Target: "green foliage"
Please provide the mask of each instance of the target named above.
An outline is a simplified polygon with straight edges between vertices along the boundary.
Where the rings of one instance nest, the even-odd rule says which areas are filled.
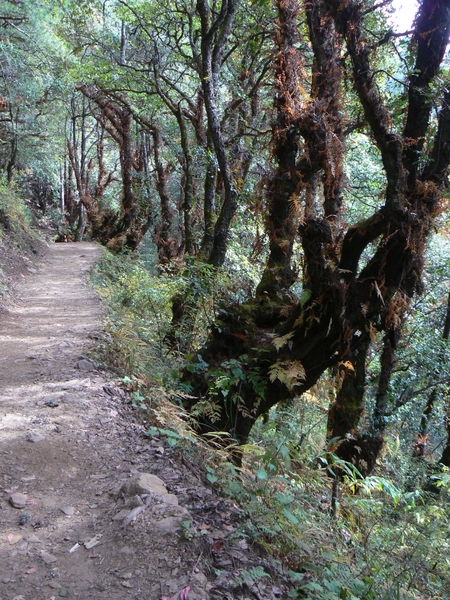
[[[345,171],[348,183],[346,191],[348,208],[346,216],[349,223],[353,224],[361,221],[382,204],[383,195],[385,184],[385,179],[379,151],[371,144],[368,136],[360,133],[354,133],[347,141],[347,149],[345,161]],[[361,169],[361,155],[364,155],[364,170]]]
[[[11,281],[15,279],[15,268],[22,268],[29,261],[31,256],[35,253],[40,241],[40,236],[32,227],[35,221],[33,214],[19,192],[15,182],[8,184],[0,177],[0,245],[2,252],[8,257],[3,259],[3,266],[0,270],[0,297],[10,290]]]
[[[146,435],[151,436],[155,436],[164,437],[169,445],[170,446],[175,446],[179,444],[182,440],[182,436],[177,432],[171,429],[158,428],[153,426],[146,432]]]
[[[62,136],[64,126],[63,107],[59,102],[66,87],[63,66],[64,53],[52,28],[53,22],[50,8],[47,2],[36,3],[28,0],[18,2],[0,2],[0,11],[6,20],[2,21],[5,33],[0,39],[0,55],[1,71],[0,98],[8,103],[8,110],[2,109],[1,129],[2,145],[0,152],[0,170],[11,178],[12,173],[37,168],[45,172],[48,176],[56,181],[64,140]]]
[[[240,471],[218,453],[206,466],[205,479],[240,501],[244,507],[241,534],[256,541],[288,565],[293,583],[292,597],[316,599],[379,600],[447,597],[450,593],[448,554],[448,472],[431,476],[440,496],[426,496],[420,486],[430,477],[421,463],[411,458],[414,438],[429,390],[438,387],[437,408],[428,422],[433,460],[445,441],[443,426],[449,374],[445,344],[441,341],[442,310],[448,290],[448,248],[442,239],[429,248],[429,292],[416,307],[421,312],[407,324],[391,386],[387,424],[388,443],[376,476],[363,480],[354,467],[325,448],[327,410],[337,382],[328,376],[313,393],[271,411],[267,423],[257,422]],[[251,68],[254,83],[270,61],[272,38],[260,32],[272,31],[273,5],[265,0],[251,1],[251,10],[236,14],[240,42],[231,48],[219,74],[218,118],[222,121],[228,146],[239,149],[233,157],[240,203],[230,236],[230,248],[224,270],[217,271],[193,257],[157,275],[154,256],[147,259],[152,269],[145,269],[134,257],[115,258],[107,254],[93,276],[110,309],[109,339],[103,351],[123,375],[135,409],[153,412],[154,423],[147,435],[164,437],[170,445],[183,445],[186,435],[172,423],[183,418],[178,395],[171,414],[168,403],[155,405],[153,389],[162,397],[171,399],[186,349],[195,356],[215,318],[220,302],[245,301],[254,289],[269,240],[258,231],[265,216],[259,192],[270,166],[267,147],[272,91],[264,83],[258,97],[259,115],[254,116],[245,104],[254,85],[245,81]],[[164,139],[163,158],[167,163],[171,206],[179,210],[182,173],[178,125],[169,107],[171,102],[190,115],[188,135],[194,159],[195,204],[191,216],[200,224],[203,177],[207,163],[216,159],[191,128],[200,81],[194,58],[200,44],[199,23],[193,6],[177,1],[164,6],[151,1],[92,3],[66,0],[54,8],[61,45],[72,52],[64,60],[69,80],[92,82],[125,95],[137,118],[149,118],[161,127]],[[386,181],[380,154],[360,117],[361,107],[354,93],[346,89],[344,99],[352,132],[345,147],[345,195],[347,225],[358,222],[383,205]],[[265,397],[264,381],[247,355],[234,358],[219,357],[215,369],[201,360],[188,360],[186,371],[196,375],[205,373],[209,394],[196,404],[192,416],[205,415],[214,423],[223,407],[232,415],[244,409],[242,388],[251,389],[259,400]],[[374,80],[392,116],[392,131],[400,131],[404,120],[405,97],[403,85],[413,65],[413,53],[405,40],[394,40],[399,54],[393,54],[391,44],[378,44],[386,33],[386,21],[380,12],[367,10],[367,44],[377,50]],[[270,380],[282,383],[292,392],[306,377],[301,361],[288,361],[284,355],[270,367]],[[366,428],[370,423],[380,369],[381,335],[373,333],[374,351],[368,366]],[[177,295],[186,311],[174,331],[171,327],[172,302]],[[429,90],[429,102],[438,103],[445,82],[445,73]],[[292,342],[290,333],[272,338],[275,348],[286,353]],[[344,477],[339,498],[333,496],[330,474]],[[264,577],[263,569],[239,575],[238,584]],[[234,442],[220,432],[209,437],[221,448]],[[123,32],[128,35],[125,61],[119,58]],[[246,173],[238,173],[242,156],[251,156]],[[17,48],[4,48],[5,54],[19,64]],[[304,289],[300,298],[300,307],[310,301],[311,291]],[[358,267],[366,263],[373,248],[367,247]],[[307,62],[313,63],[310,49],[303,48]],[[350,57],[341,56],[351,74]],[[147,190],[140,200],[145,201],[155,193]],[[244,107],[230,115],[228,106]],[[183,383],[183,393],[190,393],[189,383]],[[196,232],[196,244],[200,245],[201,229]],[[434,135],[435,122],[426,135]]]
[[[446,439],[446,433],[444,428],[445,408],[448,401],[448,386],[450,382],[450,364],[448,358],[448,344],[442,338],[450,287],[449,266],[450,246],[445,223],[443,233],[434,235],[428,246],[426,255],[427,267],[426,293],[416,299],[406,320],[396,353],[397,362],[391,381],[389,392],[389,414],[387,418],[387,430],[390,441],[389,452],[384,461],[387,470],[395,470],[400,486],[407,484],[416,468],[411,458],[423,410],[432,391],[437,391],[433,410],[427,420],[427,432],[428,436],[425,452],[426,458],[431,461],[439,461]],[[368,378],[366,391],[368,414],[373,410],[380,368],[379,357],[381,350],[381,338],[375,344],[371,360],[368,365]]]
[[[264,568],[260,566],[247,569],[242,569],[239,573],[234,579],[235,585],[240,585],[244,584],[249,587],[254,583],[266,577],[271,577],[264,570]]]
[[[111,341],[103,349],[108,355],[108,360],[123,372],[127,374],[137,373],[148,377],[157,382],[171,381],[171,369],[165,361],[167,350],[165,344],[165,336],[169,328],[171,305],[171,300],[177,289],[177,283],[169,278],[158,278],[150,275],[133,256],[121,256],[117,257],[105,251],[104,255],[93,271],[92,278],[96,288],[104,300],[110,312],[108,332]]]
[[[238,470],[227,462],[207,466],[207,480],[240,502],[243,508],[241,529],[235,534],[258,543],[288,565],[293,588],[288,597],[315,600],[333,600],[339,598],[358,600],[415,600],[447,597],[450,589],[450,562],[448,558],[447,539],[450,532],[449,505],[450,478],[446,470],[432,477],[441,491],[440,496],[425,493],[418,487],[403,489],[390,477],[378,475],[363,479],[352,464],[346,463],[331,453],[311,452],[312,445],[299,446],[295,421],[287,419],[283,423],[272,420],[265,424],[255,444],[246,446],[244,466]],[[332,481],[328,477],[331,463],[347,476],[340,485],[338,513],[332,511]]]
[[[7,217],[12,228],[16,233],[20,233],[21,230],[26,230],[31,233],[31,226],[34,222],[34,218],[30,210],[17,190],[17,186],[13,183],[8,185],[4,180],[0,180],[0,210],[3,215]]]
[[[228,414],[233,415],[240,411],[247,411],[241,395],[242,386],[248,386],[252,389],[255,396],[255,410],[260,401],[264,399],[265,389],[265,383],[253,361],[248,355],[244,354],[237,359],[224,360],[219,367],[211,367],[204,362],[199,355],[195,361],[187,363],[186,369],[193,373],[207,370],[208,395],[198,401],[191,410],[191,415],[195,418],[202,415],[206,417],[213,423],[219,420],[222,409],[216,400],[217,396],[225,398]],[[189,385],[184,386],[186,392],[190,391]]]

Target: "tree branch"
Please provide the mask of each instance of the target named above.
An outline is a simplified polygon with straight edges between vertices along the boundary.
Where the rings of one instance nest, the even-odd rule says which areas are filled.
[[[448,43],[450,28],[450,0],[423,0],[417,20],[414,36],[417,46],[417,54],[414,68],[409,78],[410,85],[409,90],[407,119],[403,133],[406,142],[404,154],[406,167],[408,171],[410,185],[414,183],[418,169],[418,154],[422,150],[431,112],[430,93],[430,84],[435,77],[441,64]]]
[[[392,131],[390,116],[376,87],[371,67],[370,50],[363,33],[363,22],[364,14],[360,3],[355,0],[348,0],[344,3],[339,0],[325,0],[334,17],[338,31],[345,37],[349,54],[352,62],[355,88],[363,108],[365,116],[380,150],[387,179],[386,206],[389,212],[401,206],[403,201],[403,184],[404,178],[402,160],[402,142],[399,136]]]

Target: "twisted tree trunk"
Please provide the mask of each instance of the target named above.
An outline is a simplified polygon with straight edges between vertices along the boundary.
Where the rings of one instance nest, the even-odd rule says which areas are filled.
[[[424,0],[416,25],[416,64],[410,79],[410,93],[405,107],[407,118],[403,133],[394,132],[392,119],[377,88],[371,53],[373,47],[366,38],[365,12],[357,0],[311,0],[306,3],[309,38],[314,55],[310,98],[297,102],[289,86],[295,86],[296,40],[298,3],[294,0],[278,0],[279,21],[276,37],[278,51],[275,67],[277,76],[276,103],[278,118],[274,131],[274,155],[279,168],[269,188],[270,210],[267,227],[271,238],[271,254],[257,297],[244,305],[228,307],[221,313],[206,348],[201,351],[201,360],[184,374],[198,400],[187,400],[186,407],[197,412],[200,431],[223,430],[244,443],[256,419],[281,400],[306,392],[330,366],[336,366],[343,374],[341,387],[330,410],[329,435],[345,440],[339,447],[344,457],[371,471],[382,444],[382,431],[360,432],[359,427],[364,404],[365,366],[367,353],[375,332],[385,332],[391,342],[391,322],[401,323],[403,302],[422,290],[423,249],[432,228],[433,217],[441,211],[440,190],[450,158],[450,92],[445,92],[429,161],[421,172],[409,149],[425,151],[421,141],[430,128],[429,88],[443,59],[450,28],[450,0]],[[385,205],[359,223],[343,231],[342,200],[343,109],[341,105],[343,60],[346,51],[351,65],[354,89],[364,114],[365,122],[380,152],[386,178]],[[304,293],[299,301],[279,292],[290,282],[290,245],[296,233],[286,208],[297,196],[304,208],[300,230],[304,261]],[[228,376],[229,389],[215,388],[215,377],[206,364]],[[321,181],[321,203],[312,201],[311,187]],[[241,375],[232,374],[230,358],[240,363]],[[373,247],[365,266],[361,267],[361,255]],[[283,92],[292,104],[286,119]],[[417,110],[422,118],[415,120]]]

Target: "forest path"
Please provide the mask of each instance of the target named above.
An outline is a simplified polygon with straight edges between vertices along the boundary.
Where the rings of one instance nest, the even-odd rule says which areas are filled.
[[[286,578],[276,565],[262,557],[241,536],[235,536],[240,509],[202,484],[202,477],[181,448],[170,448],[162,439],[145,437],[143,426],[136,424],[127,395],[109,371],[99,369],[89,351],[106,340],[100,332],[102,309],[99,299],[86,283],[86,274],[103,251],[93,243],[51,244],[44,259],[19,283],[15,303],[0,315],[0,600],[55,600],[61,597],[86,600],[203,600],[212,599],[243,600],[271,600],[287,596]],[[263,568],[270,574],[249,579],[248,573]]]
[[[180,592],[189,599],[246,597],[220,592],[220,582],[209,583],[203,571],[202,551],[198,543],[181,540],[182,523],[189,520],[189,512],[178,504],[178,499],[205,505],[211,502],[211,491],[196,483],[193,473],[182,475],[161,440],[144,438],[142,428],[132,422],[125,394],[108,373],[98,369],[87,354],[97,338],[102,312],[99,300],[85,282],[85,275],[101,253],[101,248],[91,243],[51,244],[44,261],[19,283],[16,303],[0,316],[0,600],[53,600],[60,597],[100,600],[180,598]],[[169,494],[156,479],[139,488],[116,493],[124,480],[132,481],[137,472],[158,472],[178,495]],[[131,511],[144,503],[145,509],[132,521]]]

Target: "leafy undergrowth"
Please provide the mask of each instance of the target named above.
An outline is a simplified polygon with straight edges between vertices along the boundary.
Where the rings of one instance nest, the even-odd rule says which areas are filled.
[[[33,227],[35,219],[33,215],[17,190],[14,184],[7,184],[0,178],[0,305],[2,305],[6,294],[10,291],[11,286],[15,280],[31,266],[31,261],[38,255],[44,253],[44,243]]]
[[[341,461],[324,447],[327,398],[325,390],[316,389],[316,394],[271,412],[266,422],[258,422],[254,428],[252,440],[244,450],[243,466],[238,470],[227,458],[227,439],[217,435],[207,445],[195,435],[181,406],[182,392],[176,378],[185,361],[182,354],[169,350],[166,342],[170,326],[172,297],[182,289],[186,290],[186,281],[168,276],[152,276],[132,257],[116,257],[106,254],[91,277],[109,310],[103,354],[104,360],[117,369],[131,394],[132,405],[141,413],[150,435],[158,433],[172,445],[178,445],[204,468],[205,477],[212,486],[234,499],[241,508],[241,529],[235,535],[265,548],[288,569],[292,584],[290,597],[314,600],[376,600],[439,599],[450,597],[450,528],[449,509],[450,477],[445,470],[434,476],[433,492],[424,492],[424,481],[430,478],[425,463],[404,457],[399,470],[393,441],[376,476],[362,479],[352,466]],[[208,285],[204,284],[205,323],[212,317],[214,309],[207,297]],[[199,341],[202,336],[202,324],[196,332],[189,332]],[[201,287],[198,279],[192,286],[198,291]],[[266,576],[262,569],[253,578]],[[332,474],[340,474],[339,484]],[[218,375],[222,380],[228,370]]]
[[[377,476],[361,479],[351,466],[341,461],[331,453],[321,452],[308,456],[296,449],[291,430],[284,426],[275,438],[269,434],[269,441],[253,450],[248,461],[250,471],[239,491],[239,485],[229,491],[237,495],[247,514],[247,531],[286,562],[298,581],[292,597],[331,600],[335,598],[387,600],[450,597],[449,557],[448,476],[444,472],[435,481],[441,488],[440,495],[425,493],[418,489],[402,490],[397,483],[385,477]],[[330,463],[334,472],[345,474],[339,486],[329,475]]]

